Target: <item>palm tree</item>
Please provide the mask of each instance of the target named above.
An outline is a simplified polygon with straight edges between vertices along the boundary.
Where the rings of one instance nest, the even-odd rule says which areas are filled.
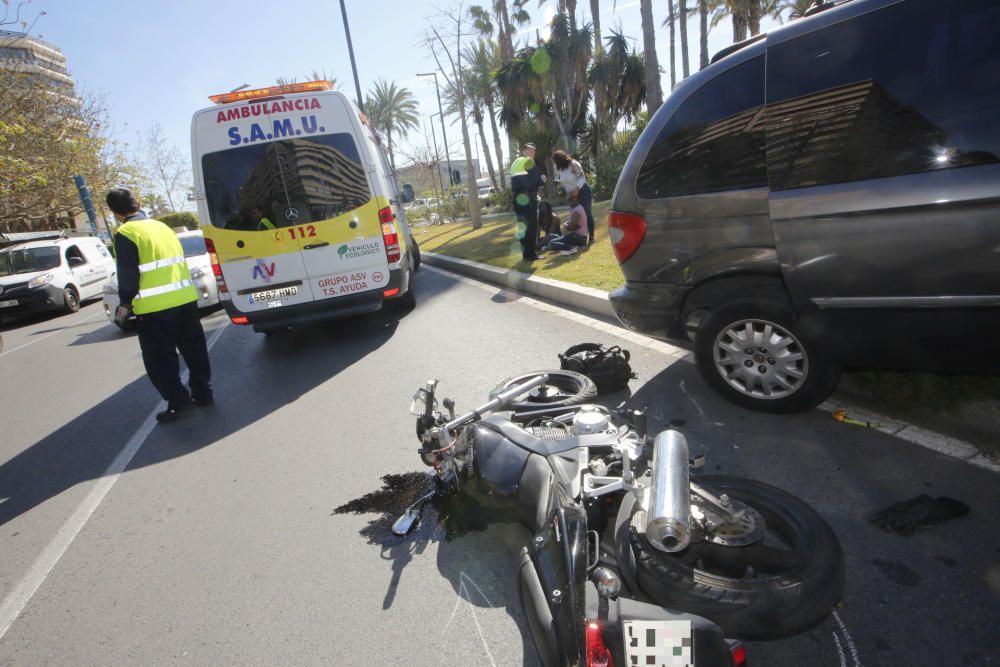
[[[708,45],[708,0],[698,0],[699,21],[700,33],[700,48],[699,69],[703,69],[708,66],[709,62]]]
[[[592,25],[594,36],[594,51],[595,57],[599,56],[602,51],[601,31],[600,20],[600,9],[599,0],[590,0],[590,5]]]
[[[655,47],[654,25],[652,14],[651,0],[640,0],[640,8],[643,37],[643,49],[645,60],[645,76],[646,98],[647,106],[651,116],[662,103],[662,93],[660,85],[660,72]]]
[[[675,26],[676,18],[676,6],[674,0],[668,0],[668,17],[666,21],[669,23],[669,42],[670,64],[670,77],[671,91],[676,85]]]
[[[314,68],[305,76],[305,80],[310,81],[329,81],[332,86],[336,86],[337,82],[337,78],[327,74],[324,67],[321,71]],[[290,85],[298,82],[298,77],[291,77],[279,76],[276,80],[276,85]]]
[[[687,22],[688,14],[686,4],[688,0],[678,0],[678,11],[680,22],[680,42],[682,65],[682,70],[683,78],[687,78],[690,74],[687,32]]]
[[[493,179],[495,186],[505,187],[503,156],[499,131],[496,120],[497,112],[496,92],[493,81],[493,74],[501,65],[499,50],[495,42],[481,39],[475,46],[466,52],[467,68],[467,88],[470,94],[480,100],[490,122],[498,174],[498,178]],[[480,132],[484,148],[488,155],[486,140],[482,135],[482,127],[480,122]]]
[[[775,8],[776,12],[767,12],[774,15],[774,13],[781,14],[788,10],[788,20],[794,20],[803,18],[808,9],[812,7],[816,2],[816,0],[783,0],[779,2]]]
[[[394,130],[403,136],[409,130],[418,128],[418,103],[408,89],[397,87],[395,82],[388,83],[384,80],[377,80],[373,89],[369,94],[365,104],[368,118],[375,127],[386,134],[389,155],[391,167],[395,171],[392,134]]]

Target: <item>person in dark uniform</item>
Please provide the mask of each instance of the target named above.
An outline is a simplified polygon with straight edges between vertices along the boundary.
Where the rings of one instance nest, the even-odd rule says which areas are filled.
[[[522,155],[513,162],[510,168],[510,179],[514,208],[517,219],[524,226],[523,235],[519,229],[519,238],[522,248],[522,259],[530,262],[539,258],[536,252],[537,230],[537,191],[545,182],[546,178],[535,162],[536,146],[532,143],[526,143],[522,148]]]
[[[198,294],[191,278],[182,247],[174,231],[162,222],[148,218],[141,212],[139,203],[129,190],[120,188],[109,191],[105,201],[120,224],[114,238],[120,304],[115,313],[116,322],[124,323],[134,311],[138,321],[138,337],[145,369],[153,385],[167,403],[167,409],[155,415],[158,422],[171,422],[186,416],[192,405],[207,407],[215,403],[210,383],[211,373],[206,341],[197,306]],[[178,349],[188,366],[190,392],[180,381]]]

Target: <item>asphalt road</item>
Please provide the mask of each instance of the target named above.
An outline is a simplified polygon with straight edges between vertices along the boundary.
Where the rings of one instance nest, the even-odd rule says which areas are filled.
[[[408,473],[421,472],[408,406],[414,389],[433,376],[462,409],[479,404],[497,381],[518,373],[556,366],[556,354],[574,343],[594,340],[629,347],[638,376],[629,395],[611,397],[648,410],[654,429],[672,422],[707,450],[709,471],[753,477],[789,491],[814,506],[835,528],[847,553],[847,590],[836,614],[808,633],[791,639],[747,646],[751,665],[980,665],[994,662],[1000,612],[1000,530],[992,512],[1000,497],[996,475],[879,433],[837,423],[824,411],[780,418],[743,411],[717,398],[703,386],[689,358],[671,358],[514,295],[423,269],[417,279],[418,308],[409,313],[384,313],[266,337],[229,324],[220,312],[206,316],[218,405],[178,424],[155,426],[157,397],[143,374],[137,341],[109,326],[96,303],[73,315],[9,323],[0,328],[5,343],[0,363],[3,436],[0,445],[0,665],[502,665],[537,664],[518,604],[514,560],[528,533],[514,523],[488,524],[477,516],[443,525],[429,521],[409,539],[391,538],[381,513],[399,505]],[[880,532],[866,521],[871,512],[921,493],[954,496],[973,507],[970,515],[903,538]]]

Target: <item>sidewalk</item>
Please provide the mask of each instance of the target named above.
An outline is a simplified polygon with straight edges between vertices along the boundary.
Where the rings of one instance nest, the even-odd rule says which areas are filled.
[[[893,418],[876,414],[866,407],[877,403],[877,397],[873,396],[849,373],[845,373],[835,393],[821,408],[832,411],[835,405],[850,408],[849,412],[863,411],[876,421],[885,422],[885,427],[878,429],[954,457],[968,460],[976,465],[1000,471],[997,461],[1000,453],[1000,401],[983,399],[959,403],[953,410],[939,414],[916,413],[893,408]],[[522,293],[615,325],[619,324],[604,291],[430,252],[423,252],[422,259],[426,264]]]

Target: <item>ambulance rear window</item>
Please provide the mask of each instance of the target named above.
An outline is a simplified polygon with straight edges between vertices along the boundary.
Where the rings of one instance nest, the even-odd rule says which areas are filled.
[[[210,220],[214,227],[242,230],[262,230],[267,227],[260,220],[265,217],[275,228],[325,220],[347,213],[367,203],[371,196],[357,147],[351,134],[338,133],[249,145],[207,154],[201,158]]]

